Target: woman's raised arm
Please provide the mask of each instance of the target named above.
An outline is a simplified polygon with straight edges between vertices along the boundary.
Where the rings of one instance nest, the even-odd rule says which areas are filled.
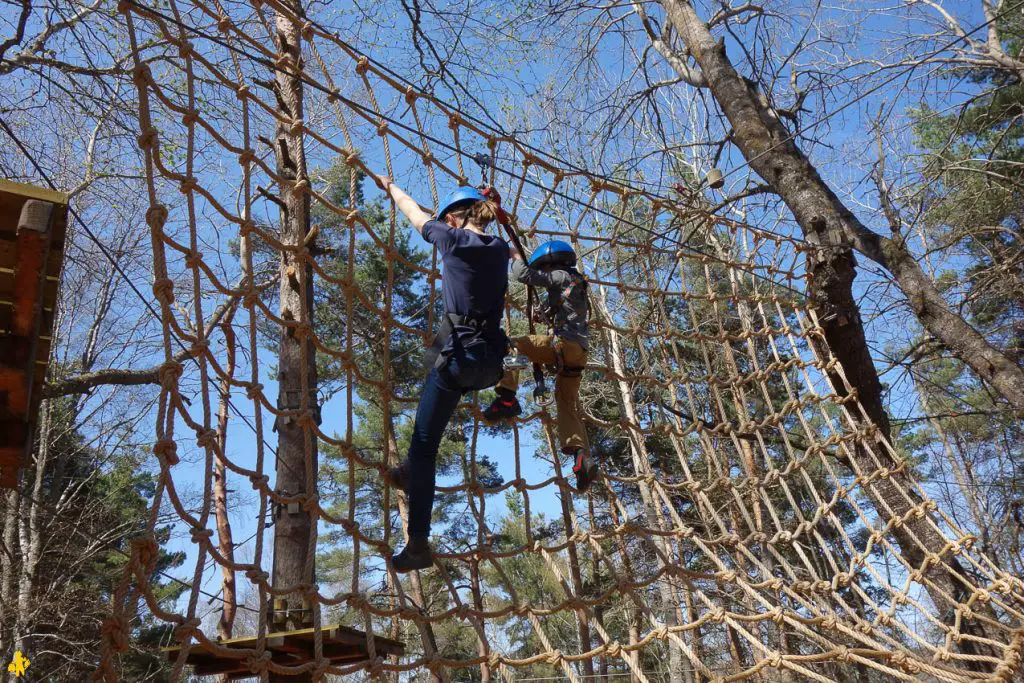
[[[423,225],[431,219],[431,215],[426,212],[407,194],[388,177],[374,174],[373,179],[379,187],[390,195],[403,215],[408,219],[417,232],[422,233]]]

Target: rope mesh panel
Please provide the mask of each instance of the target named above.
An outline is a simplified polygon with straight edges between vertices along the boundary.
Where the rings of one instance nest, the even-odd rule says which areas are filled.
[[[136,541],[105,630],[98,678],[117,679],[116,658],[140,601],[174,629],[182,648],[172,674],[181,677],[190,646],[197,641],[216,654],[240,656],[203,634],[197,614],[207,563],[232,567],[259,599],[255,648],[244,657],[253,674],[368,672],[377,678],[427,668],[440,679],[471,667],[514,681],[518,669],[543,662],[576,682],[598,657],[646,682],[656,669],[643,663],[644,652],[681,652],[693,680],[888,678],[952,681],[1011,680],[1019,669],[1022,582],[991,562],[915,480],[908,464],[871,425],[825,346],[815,313],[803,298],[805,244],[709,213],[697,203],[670,200],[574,168],[494,130],[408,84],[276,0],[228,11],[216,0],[172,0],[161,10],[125,1],[118,6],[131,40],[153,253],[153,295],[161,308],[164,359],[153,451],[161,467],[147,535]],[[565,479],[549,412],[529,409],[508,434],[516,475],[507,481],[480,481],[480,406],[469,396],[472,425],[461,453],[461,483],[437,487],[467,502],[461,543],[440,541],[436,571],[444,594],[419,605],[419,577],[397,577],[385,560],[400,543],[405,500],[386,488],[376,526],[356,515],[362,476],[378,477],[401,457],[396,430],[417,400],[417,389],[392,382],[392,339],[401,334],[427,338],[436,324],[437,256],[425,267],[406,259],[395,243],[403,228],[392,205],[373,221],[357,203],[356,173],[384,172],[437,205],[439,189],[474,180],[472,156],[486,149],[497,161],[489,172],[527,245],[555,236],[572,242],[591,283],[593,342],[584,405],[592,431],[621,454],[589,498],[574,497]],[[322,536],[346,551],[350,567],[342,584],[271,585],[271,512],[291,503],[314,522],[304,562],[311,568]],[[283,327],[302,342],[304,365],[320,362],[338,369],[341,410],[321,420],[315,388],[303,377],[302,396],[285,406],[270,394],[275,358],[260,335]],[[251,561],[231,563],[219,553],[212,520],[211,491],[215,460],[255,490],[257,529]],[[159,604],[150,584],[157,548],[153,532],[159,510],[173,509],[196,546],[192,589],[172,613]],[[360,348],[350,325],[340,344],[318,335],[317,309],[288,310],[274,300],[275,276],[292,279],[302,295],[326,284],[343,295],[330,303],[333,316],[377,319],[385,343],[380,350]],[[278,424],[302,427],[306,491],[316,491],[318,450],[335,448],[345,462],[344,482],[332,491],[293,497],[274,488]],[[274,598],[310,598],[317,632],[313,659],[295,667],[272,662],[265,649]],[[278,231],[279,198],[291,194],[342,224],[347,234],[334,240],[348,267],[339,272],[318,251],[316,226],[301,243],[283,241]],[[331,665],[323,654],[320,610],[342,611],[369,634],[370,661],[349,666]],[[348,171],[348,203],[337,203],[318,181],[277,171],[274,128],[302,143],[301,169],[341,159]],[[230,387],[237,417],[252,433],[249,453],[223,447],[213,424],[220,384]],[[421,321],[394,314],[396,270],[411,270],[430,293]],[[517,591],[517,560],[535,558],[561,595],[537,604]],[[388,272],[383,292],[361,292],[354,279],[355,260],[367,245],[382,254]],[[378,449],[356,444],[357,408],[370,395],[384,416]],[[470,632],[476,655],[451,656],[428,635],[432,625],[454,623]],[[266,81],[282,74],[302,82],[305,118],[290,116]],[[207,325],[208,315],[231,307],[240,371],[228,372],[226,340]],[[552,462],[552,476],[530,479],[532,453],[520,452],[525,430],[540,429],[540,455]],[[373,634],[409,634],[407,657],[377,657]],[[537,495],[559,490],[555,527],[538,528]],[[506,496],[522,509],[522,529],[502,530],[494,510]],[[275,48],[282,20],[301,36],[301,62]],[[528,633],[537,650],[526,654],[507,649],[511,632]],[[631,629],[598,616],[610,609],[636,617]],[[189,484],[203,492],[198,508],[182,500]],[[522,296],[510,298],[509,321],[521,318]]]

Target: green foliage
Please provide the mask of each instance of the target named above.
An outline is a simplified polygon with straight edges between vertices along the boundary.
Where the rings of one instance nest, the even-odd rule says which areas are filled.
[[[960,253],[965,265],[957,283],[944,279],[948,288],[960,284],[966,312],[973,323],[1014,357],[1021,353],[1024,334],[1024,261],[1019,257],[1024,250],[1022,189],[1024,185],[1024,87],[1012,73],[999,70],[958,68],[949,72],[949,78],[968,78],[982,89],[956,113],[942,114],[926,107],[914,112],[916,143],[925,152],[921,188],[925,227],[937,244]],[[999,27],[1005,39],[1004,48],[1012,55],[1019,55],[1024,26],[1019,13],[1005,13]]]

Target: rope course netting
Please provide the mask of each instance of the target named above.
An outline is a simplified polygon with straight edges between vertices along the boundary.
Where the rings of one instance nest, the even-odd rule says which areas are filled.
[[[139,603],[177,628],[173,678],[182,677],[191,647],[243,660],[254,677],[364,673],[391,680],[425,669],[442,681],[470,675],[513,680],[540,664],[574,682],[594,674],[596,661],[640,681],[659,680],[673,655],[685,663],[686,680],[1013,680],[1023,639],[1022,583],[979,552],[975,537],[959,529],[865,415],[827,348],[805,291],[807,244],[709,213],[699,196],[666,198],[587,173],[479,122],[418,89],[277,0],[223,6],[218,0],[171,0],[155,9],[125,0],[118,7],[131,41],[153,249],[153,291],[161,317],[163,358],[153,451],[160,468],[148,534],[136,540],[106,628],[99,678],[113,680]],[[414,338],[418,357],[438,323],[437,255],[415,263],[399,247],[405,226],[389,203],[373,218],[356,193],[361,173],[385,173],[424,200],[480,176],[472,156],[484,152],[492,161],[487,170],[528,249],[553,235],[573,242],[592,285],[592,347],[583,401],[604,478],[587,497],[575,496],[566,482],[549,411],[528,403],[524,416],[495,435],[480,422],[479,396],[466,395],[468,416],[453,476],[442,480],[439,494],[463,502],[459,531],[435,536],[436,567],[408,577],[394,575],[387,558],[402,542],[405,499],[378,481],[404,454],[399,441],[418,397],[418,384],[397,381],[397,338]],[[217,565],[232,568],[252,597],[254,649],[228,649],[199,627],[204,585]],[[211,490],[218,462],[233,483],[251,482],[255,531],[251,556],[233,563],[219,550]],[[190,589],[171,612],[152,590],[157,519],[171,509],[195,545]],[[315,635],[311,660],[290,667],[271,660],[265,641],[277,600],[306,601]],[[339,620],[367,631],[370,660],[347,666],[327,660],[321,626]],[[382,344],[366,349],[350,324],[332,338],[321,333],[321,316],[373,321]],[[354,273],[368,249],[380,256],[386,274],[380,291],[363,291]],[[428,296],[422,316],[397,310],[399,271]],[[341,201],[307,170],[340,160],[348,201]],[[272,539],[305,520],[302,552],[275,558]],[[381,418],[376,444],[359,443],[360,406],[372,403]],[[327,543],[348,567],[328,582],[313,571]],[[334,411],[321,406],[317,367],[335,373]],[[323,451],[337,453],[335,485],[317,492]],[[483,472],[485,450],[508,452],[507,478]],[[405,656],[379,656],[374,633],[407,641]],[[524,567],[536,568],[559,593],[525,591]],[[272,565],[287,558],[302,567],[297,579],[272,581]],[[230,396],[233,426],[230,438],[217,425],[217,402]],[[507,322],[522,326],[525,293],[511,291]],[[443,627],[458,630],[467,646],[457,651],[432,632]],[[543,520],[535,513],[542,499],[554,502]],[[329,266],[324,242],[342,255]],[[338,296],[327,304],[315,296],[323,290]],[[537,453],[524,447],[536,433]]]

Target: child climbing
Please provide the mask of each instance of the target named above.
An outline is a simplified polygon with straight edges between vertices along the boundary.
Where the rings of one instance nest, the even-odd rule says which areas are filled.
[[[411,441],[406,459],[388,472],[389,483],[407,493],[409,506],[407,546],[391,558],[395,570],[402,573],[431,566],[433,559],[429,538],[435,486],[437,452],[444,432],[464,393],[493,386],[502,375],[502,363],[510,342],[500,327],[508,281],[509,246],[502,238],[484,233],[485,228],[499,215],[500,207],[475,188],[460,186],[441,204],[434,219],[387,177],[377,176],[376,183],[391,196],[398,208],[426,241],[436,246],[442,257],[443,278],[442,289],[445,312],[440,331],[427,355],[428,372],[418,405]]]
[[[563,454],[572,456],[578,491],[582,493],[588,490],[598,474],[598,468],[591,458],[579,400],[581,376],[586,364],[588,340],[588,304],[586,279],[576,268],[577,256],[571,244],[553,239],[539,247],[525,264],[517,251],[512,254],[512,277],[525,284],[544,287],[547,291],[547,307],[543,314],[550,327],[550,334],[518,337],[512,340],[513,346],[531,362],[555,366],[557,371],[555,393],[558,432]],[[483,413],[485,419],[492,422],[517,416],[522,412],[516,396],[519,384],[519,370],[510,368],[497,386],[495,399]]]

